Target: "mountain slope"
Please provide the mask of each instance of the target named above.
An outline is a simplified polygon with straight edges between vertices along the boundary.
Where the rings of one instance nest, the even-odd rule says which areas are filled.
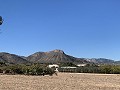
[[[61,50],[52,50],[54,51],[46,52],[38,52],[31,55],[27,57],[27,60],[31,62],[34,62],[39,63],[37,62],[42,63],[59,63],[64,62],[64,63],[68,62],[77,63],[90,63],[88,61],[73,57],[66,54]]]
[[[11,64],[25,64],[29,62],[25,59],[24,59],[21,57],[14,54],[11,54],[3,52],[1,53],[0,54],[0,62],[3,62]]]
[[[86,59],[84,57],[84,60],[86,60],[90,62],[92,62],[98,64],[117,64],[117,61],[111,60],[112,59],[99,58]]]
[[[63,63],[70,62],[76,64],[89,63],[104,64],[113,64],[117,65],[115,64],[120,64],[120,61],[116,61],[108,59],[102,58],[94,58],[90,59],[86,58],[77,58],[66,54],[61,50],[52,50],[54,51],[44,52],[37,52],[27,57],[23,56],[20,56],[13,54],[2,52],[0,54],[0,62],[3,62],[11,64],[19,64],[34,63]]]

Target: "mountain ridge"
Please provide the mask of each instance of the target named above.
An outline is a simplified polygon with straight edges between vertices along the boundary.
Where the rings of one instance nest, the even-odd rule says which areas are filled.
[[[1,52],[0,55],[0,61],[3,62],[11,64],[25,64],[29,62],[25,59],[24,59],[21,57],[17,55],[4,52]]]
[[[34,63],[64,63],[71,62],[75,64],[89,63],[104,64],[120,64],[120,61],[115,61],[110,59],[102,58],[90,58],[92,59],[86,58],[79,58],[69,55],[68,55],[62,50],[56,49],[51,51],[45,52],[35,52],[35,53],[30,55],[26,57],[24,56],[20,56],[15,54],[11,54],[6,52],[0,52],[0,62],[10,63],[15,64],[19,64]]]
[[[31,55],[27,57],[27,60],[31,62],[35,62],[36,61],[40,63],[60,63],[64,62],[64,63],[68,62],[77,63],[90,63],[88,61],[84,60],[71,56],[64,53],[64,51],[56,49],[56,50],[51,51],[47,52],[38,52]]]

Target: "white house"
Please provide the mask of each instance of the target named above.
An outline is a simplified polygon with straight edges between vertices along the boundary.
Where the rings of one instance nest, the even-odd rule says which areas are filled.
[[[62,67],[60,68],[67,69],[76,69],[78,67],[73,67],[67,66],[69,67]]]
[[[79,64],[77,66],[79,67],[83,67],[87,65],[88,64]]]
[[[55,64],[51,64],[53,65],[48,65],[49,68],[51,68],[55,67],[55,71],[58,72],[59,65]]]
[[[56,67],[54,68],[59,68],[59,65],[55,64],[51,64],[53,65],[48,65],[49,68]]]

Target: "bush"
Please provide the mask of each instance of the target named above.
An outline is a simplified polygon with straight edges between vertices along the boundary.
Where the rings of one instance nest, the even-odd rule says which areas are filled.
[[[1,68],[0,69],[6,72],[6,73],[13,74],[17,74],[30,75],[48,75],[46,74],[50,75],[54,74],[54,71],[52,69],[48,68],[44,65],[36,64],[32,64],[34,65],[13,65],[5,66]]]

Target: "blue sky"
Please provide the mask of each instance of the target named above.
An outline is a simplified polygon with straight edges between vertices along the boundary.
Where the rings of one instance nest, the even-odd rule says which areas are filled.
[[[120,1],[118,0],[18,0],[0,0],[0,15],[4,18],[4,22],[2,26],[0,26],[1,31],[0,38],[0,52],[7,52],[15,54],[28,56],[29,55],[39,51],[48,51],[56,49],[60,49],[66,51],[64,52],[68,54],[76,57],[95,58],[107,58],[116,60],[120,60]]]

